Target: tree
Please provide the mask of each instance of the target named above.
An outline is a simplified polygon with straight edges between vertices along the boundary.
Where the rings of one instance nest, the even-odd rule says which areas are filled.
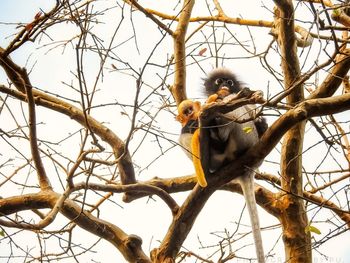
[[[282,236],[285,262],[312,262],[312,254],[327,257],[317,250],[321,245],[326,247],[332,238],[346,235],[350,225],[348,182],[350,158],[349,129],[350,89],[347,75],[350,67],[348,43],[349,18],[347,1],[293,1],[287,0],[241,4],[243,17],[239,13],[238,2],[183,0],[164,3],[132,0],[116,1],[79,0],[71,1],[56,0],[31,12],[25,22],[1,21],[7,36],[1,40],[0,63],[2,70],[0,92],[1,154],[0,245],[8,249],[0,256],[14,260],[29,261],[74,260],[79,262],[84,255],[95,252],[102,255],[99,244],[106,240],[115,247],[128,262],[170,262],[195,259],[205,262],[226,262],[232,259],[242,259],[238,245],[240,240],[249,248],[243,221],[235,222],[236,230],[216,234],[215,245],[201,243],[204,251],[186,250],[185,242],[208,201],[221,190],[240,193],[241,189],[232,180],[246,168],[265,158],[264,165],[257,171],[256,198],[258,203],[275,221],[264,224],[264,231],[276,231]],[[253,89],[264,90],[266,99],[260,106],[260,114],[267,116],[270,126],[257,145],[234,162],[218,172],[206,188],[199,187],[193,174],[186,177],[177,140],[179,126],[173,119],[178,104],[186,98],[198,97],[200,78],[213,67],[230,66],[239,74],[245,74]],[[162,227],[162,238],[148,249],[142,243],[143,236],[134,230],[150,231],[146,219],[150,207],[139,200],[151,200],[155,196],[157,207],[165,203],[171,213],[171,219]],[[138,215],[129,217],[118,211],[120,194],[125,203],[137,203]],[[231,197],[221,208],[225,210],[238,210],[234,207],[237,198]],[[271,244],[267,257],[272,260],[280,259]],[[152,169],[161,171],[162,178],[146,175]],[[132,227],[121,224],[123,215]],[[152,219],[169,215],[164,210],[161,215],[153,215]],[[30,245],[23,243],[23,239],[30,239]],[[89,232],[87,240],[83,229]],[[245,259],[254,259],[250,253]]]

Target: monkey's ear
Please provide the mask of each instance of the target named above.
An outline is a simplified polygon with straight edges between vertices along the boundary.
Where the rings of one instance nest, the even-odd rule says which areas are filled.
[[[182,127],[183,127],[188,123],[189,119],[189,118],[182,114],[180,114],[176,116],[175,119],[179,122],[181,123]]]
[[[175,117],[175,118],[178,122],[183,123],[185,121],[183,117],[184,116],[181,116],[180,114]]]

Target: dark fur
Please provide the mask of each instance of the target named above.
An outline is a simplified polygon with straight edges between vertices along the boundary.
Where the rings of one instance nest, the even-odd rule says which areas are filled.
[[[237,79],[237,78],[230,70],[223,68],[217,68],[208,74],[207,78],[204,79],[204,84],[206,95],[216,93],[216,92],[222,84],[220,85],[215,84],[215,81],[219,78],[221,78],[224,82],[225,85],[228,79],[233,81],[233,85],[227,85],[230,89],[230,93],[237,93],[239,92],[241,88],[241,84]]]
[[[224,68],[216,68],[208,74],[207,78],[204,78],[204,86],[205,96],[209,96],[216,93],[221,86],[226,86],[230,89],[230,93],[236,94],[243,89],[243,82],[239,81],[235,74],[228,69]],[[261,137],[263,133],[267,130],[268,126],[265,118],[261,117],[257,117],[254,121],[259,138]],[[220,85],[216,84],[216,79],[222,79],[223,81]],[[228,85],[227,82],[231,80],[233,85]]]
[[[191,120],[189,121],[188,121],[186,125],[181,129],[181,134],[189,133],[192,134],[194,133],[197,128],[198,130],[198,120]]]
[[[253,116],[252,112],[256,106],[246,105],[227,113],[223,116],[219,115],[210,122],[206,128],[202,128],[200,134],[201,138],[200,143],[201,160],[203,169],[206,176],[207,176],[238,158],[242,154],[257,143],[260,136],[267,130],[267,124],[264,118],[258,118],[253,121],[241,123],[233,121],[240,118],[244,119],[248,119]],[[259,263],[265,263],[259,222],[254,191],[254,172],[251,171],[256,167],[252,167],[237,178],[242,187],[246,203],[249,211],[252,227],[256,248],[257,257]],[[237,79],[235,75],[227,69],[220,68],[212,71],[204,81],[205,96],[208,97],[215,94],[227,96],[227,93],[236,94],[242,89],[242,85]],[[224,87],[224,92],[221,88]]]

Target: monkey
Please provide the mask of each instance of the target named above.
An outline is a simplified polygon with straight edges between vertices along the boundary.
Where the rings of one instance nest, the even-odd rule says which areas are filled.
[[[179,104],[178,109],[178,114],[176,118],[182,125],[181,135],[179,139],[180,145],[182,145],[189,158],[192,159],[198,183],[202,187],[206,187],[207,184],[201,163],[200,156],[200,139],[198,126],[198,119],[201,109],[201,103],[197,101],[185,100]]]
[[[256,118],[252,121],[242,122],[244,120],[254,118],[255,107],[250,105],[243,106],[225,114],[216,116],[207,127],[199,127],[199,117],[201,113],[201,103],[189,100],[185,100],[179,105],[178,109],[179,115],[175,118],[182,123],[182,128],[180,138],[180,143],[186,151],[188,156],[193,159],[197,177],[199,184],[203,187],[207,186],[206,177],[233,161],[255,144],[266,130],[267,126],[266,120],[261,117]],[[220,68],[212,71],[204,81],[205,94],[208,98],[206,103],[212,103],[218,100],[229,101],[232,96],[243,90],[242,84],[238,81],[236,76],[229,70],[224,68]],[[259,223],[254,191],[254,171],[247,171],[236,179],[241,185],[248,209],[251,221],[257,256],[259,263],[265,262]],[[199,134],[199,129],[208,131]],[[207,135],[201,139],[200,134]],[[200,162],[197,161],[200,156]]]
[[[228,96],[232,94],[238,94],[243,88],[243,84],[238,80],[236,76],[233,72],[226,68],[216,68],[209,73],[207,77],[203,79],[204,83],[204,93],[209,99],[210,104],[213,100],[214,102],[213,95],[216,94],[218,99],[223,99]],[[259,117],[253,120],[259,139],[266,130],[267,130],[268,126],[265,118]],[[244,107],[251,113],[255,110],[255,106],[248,105]]]
[[[201,133],[202,137],[200,141],[201,160],[204,172],[206,176],[210,175],[229,163],[231,163],[250,148],[254,146],[268,127],[266,121],[262,116],[251,121],[243,122],[234,122],[253,118],[256,107],[251,105],[245,105],[223,115],[217,115],[211,120],[206,128],[206,132]],[[216,68],[204,79],[204,92],[206,97],[213,98],[213,94],[219,100],[225,100],[241,91],[243,89],[243,85],[229,69],[225,68]],[[260,226],[257,209],[254,190],[254,173],[253,168],[259,167],[252,167],[252,169],[246,171],[235,180],[241,185],[250,217],[258,262],[263,263],[265,262],[264,254],[261,236]]]

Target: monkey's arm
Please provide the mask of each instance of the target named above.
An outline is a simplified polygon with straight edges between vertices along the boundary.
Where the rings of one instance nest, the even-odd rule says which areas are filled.
[[[193,135],[191,142],[191,146],[193,157],[193,162],[198,182],[201,187],[205,187],[207,186],[207,182],[203,170],[201,162],[201,158],[200,141],[200,129],[196,129],[196,130]]]

